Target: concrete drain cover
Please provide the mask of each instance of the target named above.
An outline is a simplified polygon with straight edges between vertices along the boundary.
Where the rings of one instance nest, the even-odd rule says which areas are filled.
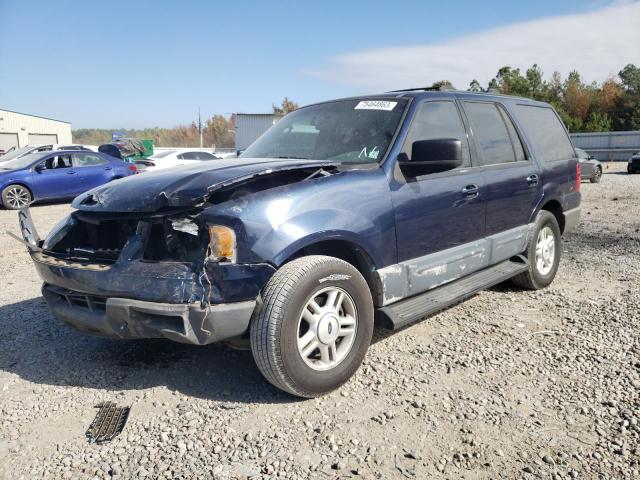
[[[90,442],[101,443],[106,442],[111,440],[121,433],[129,416],[130,407],[118,407],[114,402],[102,402],[95,406],[99,409],[86,434]]]

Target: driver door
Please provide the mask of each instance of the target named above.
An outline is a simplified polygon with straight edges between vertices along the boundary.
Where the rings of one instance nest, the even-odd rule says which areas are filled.
[[[396,228],[398,261],[406,267],[408,272],[408,296],[414,295],[467,274],[484,267],[488,257],[482,247],[481,242],[485,235],[486,184],[483,175],[472,166],[468,137],[457,103],[452,100],[437,100],[423,101],[417,107],[399,157],[410,161],[413,141],[436,139],[459,139],[462,143],[462,166],[452,170],[413,177],[407,175],[396,165],[394,181],[391,186]]]
[[[33,175],[34,189],[37,197],[44,199],[52,199],[73,197],[81,192],[81,183],[77,171],[72,165],[71,155],[67,154],[56,154],[48,157],[41,162],[34,170]]]

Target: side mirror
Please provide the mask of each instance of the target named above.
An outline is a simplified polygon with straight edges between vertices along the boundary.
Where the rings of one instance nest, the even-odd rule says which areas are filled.
[[[454,169],[462,165],[462,145],[461,141],[457,139],[446,138],[442,139],[420,140],[413,142],[412,147],[411,159],[408,159],[403,153],[399,157],[398,162],[401,169],[407,176],[417,176],[446,171]]]
[[[41,163],[42,164],[39,164],[34,167],[34,171],[38,173],[40,173],[45,170],[45,165]]]

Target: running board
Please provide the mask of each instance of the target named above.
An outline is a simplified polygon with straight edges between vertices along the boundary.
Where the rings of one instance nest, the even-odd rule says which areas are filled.
[[[376,319],[393,330],[397,330],[462,301],[474,295],[480,291],[498,284],[528,269],[528,262],[508,260],[464,277],[447,284],[376,310]]]

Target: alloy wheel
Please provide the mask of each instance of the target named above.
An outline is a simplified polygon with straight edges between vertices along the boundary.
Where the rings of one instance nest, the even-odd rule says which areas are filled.
[[[536,268],[541,275],[548,275],[553,268],[555,257],[555,238],[553,230],[549,226],[545,226],[539,231],[536,243],[535,256]]]
[[[30,200],[30,194],[24,187],[17,186],[10,188],[6,195],[6,199],[10,206],[15,209],[22,208],[28,205]]]
[[[336,287],[328,287],[313,294],[307,301],[298,320],[298,336],[297,341],[298,351],[305,364],[316,371],[329,370],[335,367],[347,357],[355,341],[358,321],[355,303],[349,294],[343,289]]]

